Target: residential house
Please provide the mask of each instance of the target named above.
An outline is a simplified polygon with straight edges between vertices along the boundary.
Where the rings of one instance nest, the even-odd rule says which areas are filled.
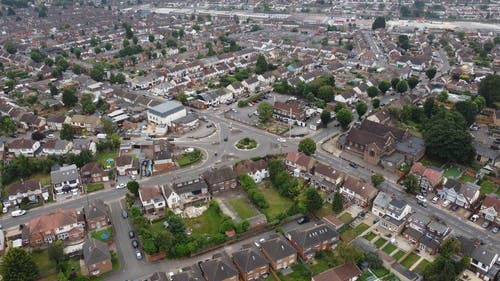
[[[287,154],[285,161],[285,165],[288,170],[293,173],[294,177],[302,177],[307,178],[315,164],[315,160],[311,157],[299,152],[292,151]]]
[[[73,115],[70,122],[71,126],[85,130],[89,132],[94,132],[101,127],[101,121],[99,117],[95,115]]]
[[[100,199],[94,199],[88,205],[84,207],[84,211],[87,228],[88,231],[92,231],[97,230],[108,227],[111,223],[110,211],[107,205]]]
[[[108,173],[104,171],[101,164],[96,162],[92,162],[86,164],[80,168],[81,178],[83,183],[85,184],[98,183],[108,181],[109,179]]]
[[[394,232],[399,233],[402,229],[411,212],[411,207],[404,202],[397,199],[393,199],[388,203],[386,215],[383,216],[380,223],[381,226],[389,230]]]
[[[418,179],[420,188],[427,191],[436,190],[438,186],[442,183],[444,172],[443,170],[433,167],[426,167],[419,162],[413,164],[410,170],[410,173],[415,175]]]
[[[267,260],[261,252],[257,249],[248,245],[243,247],[240,251],[233,253],[233,262],[238,270],[240,275],[240,280],[245,281],[263,279],[268,275],[269,271],[269,264]]]
[[[70,123],[70,117],[69,117],[65,115],[51,115],[46,119],[47,123],[47,127],[51,130],[55,131],[59,131],[62,130],[63,123],[64,124]]]
[[[8,151],[10,154],[14,154],[17,157],[21,155],[25,156],[26,157],[35,157],[39,152],[40,147],[41,145],[39,141],[37,141],[29,139],[15,139],[7,145]]]
[[[261,248],[262,252],[269,262],[273,270],[278,271],[287,268],[291,266],[297,262],[297,252],[296,250],[289,241],[285,239],[282,235],[278,234],[272,234],[265,242],[261,243]]]
[[[215,106],[221,104],[228,104],[233,98],[233,94],[231,91],[224,88],[220,88],[218,89],[217,89],[202,93],[198,94],[198,99],[202,101],[205,105],[210,106]]]
[[[139,197],[145,212],[148,215],[153,215],[164,216],[166,209],[166,202],[159,187],[157,186],[141,186],[139,189]]]
[[[78,192],[81,182],[77,166],[74,164],[70,165],[60,166],[53,166],[50,173],[51,177],[51,181],[54,191],[53,191],[57,198],[64,195],[70,192]]]
[[[238,271],[227,255],[228,254],[215,254],[212,259],[207,260],[200,263],[200,267],[202,271],[203,277],[208,281],[239,281]]]
[[[73,145],[71,141],[55,139],[53,139],[45,142],[42,146],[42,151],[44,155],[53,155],[60,156],[65,155],[69,153]]]
[[[345,106],[348,106],[355,103],[357,100],[356,93],[352,90],[347,90],[349,91],[344,91],[344,92],[338,95],[335,95],[334,100],[335,102]]]
[[[93,238],[88,238],[85,242],[82,247],[83,255],[83,260],[89,276],[97,276],[104,273],[112,271],[112,265],[111,256],[108,244]]]
[[[212,169],[204,172],[202,176],[207,183],[209,188],[210,193],[215,193],[220,191],[232,189],[236,188],[237,184],[237,177],[233,170],[228,166],[216,169]]]
[[[482,203],[480,210],[480,214],[485,218],[485,220],[495,223],[500,226],[500,199],[495,198],[491,196],[486,196]]]
[[[24,113],[19,120],[19,123],[20,127],[26,130],[43,130],[45,127],[46,123],[46,119],[42,117],[35,115],[31,113]]]
[[[470,255],[471,259],[471,266],[478,275],[484,280],[495,280],[495,272],[490,272],[494,267],[495,263],[499,260],[500,253],[495,253],[497,252],[490,250],[487,245],[482,245],[475,248]]]
[[[245,90],[245,88],[241,82],[237,81],[234,82],[226,87],[226,89],[227,89],[233,93],[233,96],[238,97],[242,96]]]
[[[178,209],[183,209],[186,207],[202,203],[207,203],[211,198],[210,194],[208,191],[208,185],[203,179],[199,178],[191,178],[193,179],[188,179],[166,184],[161,186],[162,192],[166,200],[168,207],[173,210]]]
[[[193,266],[183,267],[182,270],[179,270],[180,272],[170,276],[170,281],[200,281],[204,280],[200,267],[197,265],[191,265]]]
[[[361,179],[355,178],[347,175],[344,181],[339,190],[339,191],[343,196],[346,200],[346,202],[351,202],[349,203],[355,204],[362,207],[370,207],[371,203],[379,191],[371,184]]]
[[[172,121],[171,126],[169,129],[172,132],[179,134],[184,134],[189,132],[199,127],[200,122],[197,114],[194,114],[190,113],[185,116]]]
[[[176,167],[172,151],[173,151],[173,145],[161,139],[159,142],[154,144],[153,165],[153,170],[157,172],[170,170]]]
[[[130,175],[134,175],[138,173],[139,169],[139,163],[138,159],[134,158],[129,155],[121,155],[115,159],[115,164],[118,176]]]
[[[290,231],[287,235],[288,240],[289,240],[297,251],[299,256],[303,261],[308,262],[312,261],[318,251],[330,250],[336,247],[338,236],[337,232],[329,226],[323,223],[303,229],[297,229]]]
[[[57,240],[75,240],[82,239],[85,233],[84,229],[85,223],[83,214],[75,209],[65,210],[59,210],[49,212],[41,215],[30,220],[29,225],[30,242],[28,243],[33,247],[38,247],[44,244],[50,244]]]
[[[468,182],[462,184],[458,194],[457,199],[455,202],[458,206],[463,207],[468,209],[472,207],[473,204],[479,199],[480,193],[480,186],[477,186],[479,185]]]
[[[437,190],[439,197],[453,203],[457,200],[457,196],[459,192],[461,187],[461,183],[457,180],[450,178],[445,178],[442,187]]]
[[[255,76],[253,77],[251,77],[242,81],[242,85],[246,88],[248,92],[253,93],[255,93],[260,86],[261,85],[261,81]]]
[[[362,272],[355,263],[348,263],[346,264],[340,265],[331,269],[330,269],[312,277],[311,281],[354,281],[363,274]]]
[[[26,199],[32,202],[36,202],[42,199],[42,185],[38,179],[32,179],[28,180],[15,183],[7,186],[7,191],[9,199],[12,205],[17,205],[21,203],[23,199],[27,198]]]
[[[178,119],[187,115],[187,112],[184,106],[180,102],[174,101],[167,101],[163,103],[150,108],[148,110],[147,114],[149,122],[154,123],[158,125],[165,125],[170,126],[172,121]]]
[[[87,150],[91,152],[93,156],[94,155],[95,155],[97,151],[97,146],[95,142],[91,140],[87,139],[74,139],[73,142],[73,146],[71,152],[75,154],[80,154],[82,151]]]
[[[335,192],[340,185],[344,181],[345,175],[344,173],[337,170],[331,166],[325,164],[318,161],[314,167],[313,177],[311,177],[312,183],[315,186],[326,192]]]
[[[275,102],[273,108],[273,116],[274,118],[283,122],[291,122],[296,123],[301,126],[306,126],[306,111],[302,107],[301,103],[297,101],[289,101],[285,102]]]
[[[143,280],[146,281],[174,281],[174,279],[171,280],[168,278],[166,273],[161,271],[156,271],[145,279]],[[171,276],[171,278],[172,278],[177,275],[173,275],[175,276]],[[175,281],[177,281],[180,279],[175,279]],[[193,280],[187,279],[190,281],[195,281]],[[200,280],[202,280],[201,278]]]
[[[267,166],[267,161],[263,159],[260,159],[256,161],[250,160],[244,160],[240,162],[234,167],[234,171],[236,175],[245,174],[246,174],[253,178],[253,179],[256,183],[260,183],[264,179],[269,177],[269,174]]]

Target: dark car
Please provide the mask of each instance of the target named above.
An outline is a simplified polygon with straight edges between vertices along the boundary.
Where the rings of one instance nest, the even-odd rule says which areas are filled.
[[[225,143],[226,142],[228,141],[228,137],[226,135],[224,138]]]
[[[135,232],[131,230],[130,230],[128,234],[129,234],[129,238],[131,239],[135,237]]]
[[[124,219],[128,218],[128,213],[124,208],[122,211],[122,216]]]
[[[298,224],[303,224],[309,222],[309,219],[308,218],[304,216],[304,217],[299,218],[297,221]]]
[[[131,243],[133,247],[134,248],[138,248],[139,246],[138,241],[134,239],[134,240],[131,241]]]
[[[350,162],[349,165],[350,166],[353,168],[358,168],[358,165],[356,163]]]
[[[459,205],[455,204],[451,207],[452,212],[453,211],[455,211],[459,209]]]

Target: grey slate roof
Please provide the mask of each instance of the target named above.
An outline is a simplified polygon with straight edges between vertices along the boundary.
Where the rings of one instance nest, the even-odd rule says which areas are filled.
[[[202,281],[206,280],[202,277],[202,274],[200,268],[196,265],[191,265],[193,266],[182,268],[183,273],[180,273],[176,274],[171,277],[171,281]]]
[[[105,243],[93,238],[89,238],[83,245],[83,254],[85,263],[87,266],[105,261],[110,260],[111,258],[108,245]]]
[[[79,178],[79,175],[77,167],[75,164],[71,164],[73,165],[69,165],[60,167],[61,166],[56,166],[52,167],[51,176],[51,180],[52,184],[62,183],[62,182],[75,180]]]
[[[379,192],[375,199],[374,200],[373,204],[377,206],[384,207],[384,208],[388,206],[389,203],[392,199],[390,195],[384,192]]]
[[[163,117],[165,117],[185,109],[184,108],[184,107],[181,103],[174,101],[167,101],[163,103],[150,108],[149,111],[150,113]]]
[[[204,172],[203,176],[209,185],[212,185],[224,182],[231,180],[236,179],[236,176],[234,172],[230,167],[226,166],[224,167],[222,167],[222,168]]]
[[[304,249],[311,248],[312,246],[320,244],[320,243],[331,239],[337,236],[337,232],[326,224],[319,224],[321,225],[314,226],[307,229],[300,229],[289,232],[290,238],[292,239],[299,245]]]
[[[101,199],[96,199],[89,203],[90,204],[84,208],[86,219],[89,220],[96,219],[94,218],[108,217],[108,208],[105,204]]]
[[[290,242],[283,237],[279,236],[278,237],[266,241],[261,244],[261,246],[262,250],[266,252],[270,257],[273,261],[277,261],[281,259],[297,253],[297,252]]]
[[[247,273],[253,270],[267,265],[268,262],[262,253],[257,250],[253,248],[247,248],[234,253],[233,258],[234,263],[238,265],[243,271]]]
[[[480,246],[473,250],[471,254],[471,258],[480,262],[483,264],[490,265],[493,261],[496,255],[496,253],[492,251],[488,250],[486,246]]]
[[[214,259],[203,262],[200,265],[202,271],[207,281],[222,281],[226,279],[231,278],[239,275],[234,265],[227,258],[223,257],[215,257],[214,255]]]

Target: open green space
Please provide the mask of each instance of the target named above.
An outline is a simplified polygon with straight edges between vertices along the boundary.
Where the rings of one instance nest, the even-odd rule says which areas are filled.
[[[49,258],[47,249],[40,250],[42,249],[36,249],[32,251],[32,256],[34,261],[41,275],[44,275],[44,273],[49,272],[56,269],[56,263],[49,259]]]
[[[96,184],[91,184],[87,185],[87,192],[89,193],[100,190],[104,189],[104,184],[102,183],[98,183]]]
[[[302,263],[298,263],[292,267],[293,272],[285,276],[280,272],[277,274],[281,281],[310,281],[311,279],[311,275],[307,268]]]
[[[380,249],[387,241],[387,240],[381,237],[379,239],[374,242],[374,244],[376,247],[376,248]]]
[[[340,237],[342,241],[347,242],[347,243],[353,240],[361,234],[367,229],[369,228],[369,226],[363,223],[360,224],[354,228],[350,226],[348,226],[344,227],[340,233]]]
[[[91,237],[101,241],[108,241],[112,239],[112,227],[108,227],[108,228],[97,231],[91,232]]]
[[[342,214],[339,218],[342,222],[347,223],[352,220],[352,215],[350,213],[346,212]]]
[[[474,183],[475,182],[475,178],[464,174],[459,178],[459,181],[463,183],[468,182]]]
[[[426,260],[427,259],[422,259],[419,264],[415,267],[413,271],[418,272],[416,273],[423,272],[427,265],[430,264],[430,261]]]
[[[201,216],[194,218],[188,218],[184,220],[186,227],[191,228],[193,234],[212,234],[219,233],[219,227],[222,219],[222,215],[216,212],[216,208],[208,208]]]
[[[236,143],[236,147],[239,149],[246,150],[250,150],[256,148],[258,144],[256,140],[246,137],[242,139],[241,139]]]
[[[380,268],[370,270],[379,278],[380,278],[389,274],[390,272],[386,268],[382,267]]]
[[[393,256],[393,258],[397,261],[401,259],[406,253],[405,251],[401,250],[397,251]]]
[[[421,161],[422,165],[426,166],[427,167],[431,167],[431,166],[440,168],[443,164],[440,162],[432,159],[426,158]]]
[[[495,183],[488,181],[484,181],[481,183],[480,192],[480,193],[485,195],[494,193],[498,193],[499,191],[498,185],[495,184]]]
[[[409,254],[405,259],[401,261],[401,264],[405,267],[409,269],[412,265],[420,259],[420,256],[412,252],[412,253]]]
[[[388,244],[381,250],[390,255],[393,251],[397,249],[397,247],[391,243]]]
[[[265,188],[261,185],[259,188],[264,196],[270,207],[262,210],[266,215],[273,218],[277,215],[285,211],[294,203],[289,199],[280,195],[276,189],[272,188]]]
[[[234,210],[242,220],[244,220],[250,218],[256,215],[257,214],[250,204],[246,198],[239,198],[228,201],[230,205]]]
[[[456,178],[460,177],[461,173],[461,171],[456,167],[448,167],[450,168],[446,168],[444,173],[444,177],[451,178]]]
[[[323,252],[318,252],[314,262],[311,266],[310,264],[310,268],[313,272],[313,275],[315,275],[334,267],[339,265],[340,263],[334,255],[334,252],[330,251],[321,251]]]
[[[37,173],[32,175],[31,175],[29,179],[38,179],[40,182],[42,186],[46,186],[51,184],[51,179],[50,174]]]
[[[377,235],[375,233],[371,232],[365,235],[364,236],[365,239],[369,241],[372,241]]]
[[[329,203],[325,202],[322,207],[322,208],[316,211],[315,214],[320,218],[333,214],[332,205]]]
[[[113,167],[115,162],[114,161],[115,159],[118,155],[118,150],[115,151],[103,152],[97,154],[96,157],[96,162],[102,163],[103,167],[109,166]],[[106,160],[111,159],[113,160],[113,162],[109,162]]]
[[[180,156],[176,158],[176,161],[180,167],[183,167],[194,164],[202,160],[203,154],[200,149],[196,149],[192,152],[188,152],[184,153]]]

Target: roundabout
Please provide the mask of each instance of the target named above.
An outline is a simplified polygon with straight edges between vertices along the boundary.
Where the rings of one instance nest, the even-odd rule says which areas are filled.
[[[250,137],[246,137],[242,139],[235,143],[235,147],[240,150],[252,150],[258,147],[258,142],[254,139],[248,138]]]

